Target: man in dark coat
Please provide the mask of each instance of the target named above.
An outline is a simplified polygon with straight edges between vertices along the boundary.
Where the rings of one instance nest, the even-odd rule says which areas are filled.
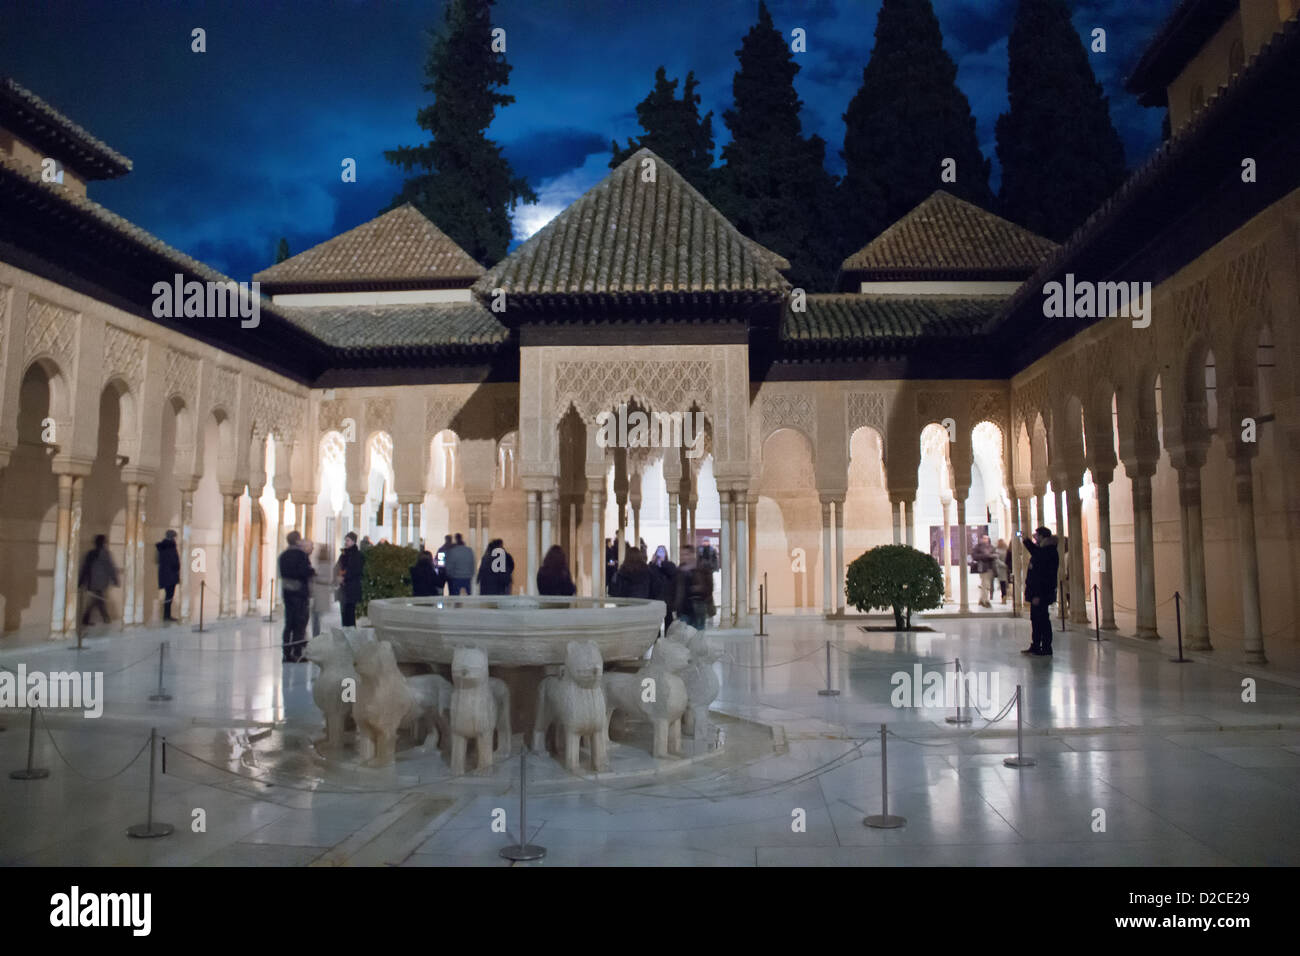
[[[447,553],[454,547],[452,534],[447,534],[442,544],[435,553],[435,569],[437,574],[436,589],[435,594],[441,595],[448,582],[445,566]]]
[[[350,531],[345,537],[345,546],[336,565],[343,582],[340,589],[341,622],[344,627],[354,627],[356,623],[356,607],[362,597],[362,581],[365,559],[357,544],[357,535]]]
[[[107,546],[106,535],[96,535],[94,542],[94,548],[85,555],[79,572],[78,586],[88,593],[87,604],[82,620],[83,626],[89,626],[91,614],[95,610],[99,611],[105,624],[110,623],[105,597],[105,592],[110,586],[115,587],[119,586],[118,572]]]
[[[1022,539],[1022,544],[1028,552],[1030,560],[1028,570],[1025,576],[1025,600],[1029,603],[1032,629],[1031,647],[1021,652],[1037,656],[1052,656],[1052,628],[1048,607],[1056,600],[1057,577],[1060,561],[1056,540],[1047,527],[1039,527],[1034,533],[1032,542]]]
[[[503,548],[503,540],[498,538],[489,542],[480,562],[477,577],[480,595],[509,595],[512,589],[512,577],[515,564],[513,557]]]
[[[278,561],[278,574],[281,584],[285,608],[284,623],[282,634],[283,662],[294,663],[302,661],[306,642],[306,632],[310,619],[310,585],[314,572],[309,555],[301,547],[301,535],[296,531],[291,531],[286,538],[287,547],[280,555]]]
[[[163,622],[168,623],[174,621],[171,611],[175,592],[180,576],[180,563],[176,540],[176,532],[168,529],[163,540],[156,544],[158,571],[158,587],[164,591],[163,612]]]
[[[431,596],[442,593],[438,573],[434,563],[434,555],[425,549],[419,552],[417,563],[412,565],[409,572],[413,596]]]

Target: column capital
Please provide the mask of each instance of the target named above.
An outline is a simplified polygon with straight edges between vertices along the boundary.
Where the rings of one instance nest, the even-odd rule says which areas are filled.
[[[51,464],[52,470],[56,475],[66,475],[74,477],[88,477],[93,469],[94,460],[61,454],[55,454]],[[52,446],[46,446],[47,452],[52,450]]]
[[[243,495],[246,487],[246,483],[235,481],[233,482],[219,482],[219,489],[223,497],[232,498],[237,498]]]
[[[121,469],[121,479],[124,484],[145,485],[152,485],[157,476],[156,470],[135,466],[128,466]]]

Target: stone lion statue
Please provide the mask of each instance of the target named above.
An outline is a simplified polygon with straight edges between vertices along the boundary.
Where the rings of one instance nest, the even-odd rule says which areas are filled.
[[[665,637],[669,640],[688,646],[695,635],[699,633],[698,630],[691,625],[679,619],[674,621],[666,630]]]
[[[709,707],[720,693],[720,682],[712,666],[721,657],[721,653],[713,649],[705,633],[691,628],[693,632],[688,643],[689,655],[689,664],[680,674],[686,686],[688,702],[683,718],[682,730],[685,735],[702,740],[708,736],[709,720]]]
[[[467,744],[472,737],[475,741],[478,769],[491,766],[494,758],[493,735],[495,731],[502,756],[509,754],[511,745],[510,702],[508,687],[502,680],[490,677],[486,653],[479,648],[460,647],[454,649],[451,669],[453,687],[450,700],[451,770],[454,775],[464,774],[466,767]]]
[[[637,674],[605,673],[602,680],[606,699],[606,734],[609,721],[615,711],[649,720],[653,727],[653,755],[658,758],[681,752],[681,721],[688,702],[686,687],[678,673],[689,667],[690,651],[681,644],[661,638],[654,645],[651,658]]]
[[[415,699],[397,665],[391,645],[384,640],[361,645],[355,664],[358,677],[357,698],[352,710],[363,746],[361,755],[368,758],[364,765],[372,767],[385,767],[394,763],[397,732],[414,706]]]
[[[596,643],[570,641],[566,647],[565,663],[561,675],[544,677],[539,686],[532,749],[539,753],[545,751],[547,730],[555,724],[557,751],[562,739],[565,766],[571,773],[579,770],[581,738],[587,738],[594,772],[608,771],[606,699],[602,683],[603,661]]]
[[[436,674],[407,676],[406,682],[413,699],[412,708],[407,714],[402,726],[410,732],[412,740],[417,747],[430,743],[435,748],[439,747],[448,730],[448,724],[453,688],[448,679]]]
[[[351,688],[355,692],[358,679],[352,650],[338,628],[309,639],[303,655],[319,667],[319,671],[313,683],[312,693],[314,702],[324,715],[326,735],[315,743],[325,743],[330,749],[340,749],[343,744],[346,723],[353,710],[352,694],[345,694],[346,681],[351,681]]]

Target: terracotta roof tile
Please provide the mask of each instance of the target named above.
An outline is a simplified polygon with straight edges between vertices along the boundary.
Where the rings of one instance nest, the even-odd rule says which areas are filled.
[[[889,347],[906,347],[925,339],[966,338],[977,335],[1005,300],[1005,296],[905,296],[843,293],[839,294],[815,294],[807,296],[807,310],[801,313],[786,311],[782,321],[781,340],[783,348],[794,351],[871,344]]]
[[[112,149],[44,100],[9,77],[0,77],[0,125],[39,148],[47,150],[83,176],[90,180],[117,178],[131,171],[133,165],[131,160]]]
[[[476,302],[455,302],[372,306],[275,306],[276,311],[329,346],[354,356],[362,352],[388,351],[493,349],[507,341],[508,333],[489,310]]]
[[[841,271],[869,279],[941,279],[1022,278],[1032,274],[1055,248],[1057,244],[939,189],[857,252],[845,259]]]
[[[777,270],[788,265],[782,257],[745,237],[674,170],[651,151],[642,148],[475,283],[475,292],[486,297],[498,288],[520,296],[556,297],[605,294],[652,298],[661,294],[700,293],[747,293],[775,300],[790,287]],[[642,161],[648,158],[655,162],[655,182],[643,182]]]
[[[307,286],[430,281],[443,283],[462,279],[465,285],[484,273],[484,268],[411,204],[406,204],[255,274],[254,279],[281,292],[297,287]]]

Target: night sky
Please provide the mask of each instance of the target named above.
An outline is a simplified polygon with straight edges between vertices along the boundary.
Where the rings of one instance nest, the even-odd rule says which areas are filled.
[[[294,254],[373,217],[397,192],[402,174],[382,157],[383,149],[425,141],[414,117],[430,96],[421,89],[429,32],[441,23],[441,2],[244,2],[180,3],[151,0],[0,2],[0,73],[7,73],[134,162],[134,170],[121,180],[90,184],[91,197],[185,252],[241,281],[274,261],[274,244],[284,234]],[[499,111],[490,133],[541,199],[515,212],[515,236],[526,237],[607,173],[610,140],[638,134],[634,106],[648,93],[660,63],[675,77],[693,69],[701,81],[702,111],[713,110],[716,147],[728,139],[720,114],[731,106],[731,83],[741,39],[756,18],[757,0],[501,0],[494,9],[494,25],[505,28],[514,104]],[[844,112],[869,58],[880,0],[768,0],[778,30],[806,29],[808,52],[797,56],[804,128],[827,139],[827,167],[840,175]],[[1111,100],[1111,112],[1132,169],[1158,146],[1162,111],[1141,108],[1122,88],[1122,81],[1177,0],[1073,0],[1074,24],[1085,40],[1096,25],[1107,29],[1108,52],[1089,57]],[[958,80],[976,115],[980,143],[998,175],[993,124],[1006,106],[1007,41],[1017,0],[933,0],[948,50],[959,66]],[[340,182],[342,158],[357,159],[358,183]],[[207,29],[207,53],[190,52],[190,30]]]

